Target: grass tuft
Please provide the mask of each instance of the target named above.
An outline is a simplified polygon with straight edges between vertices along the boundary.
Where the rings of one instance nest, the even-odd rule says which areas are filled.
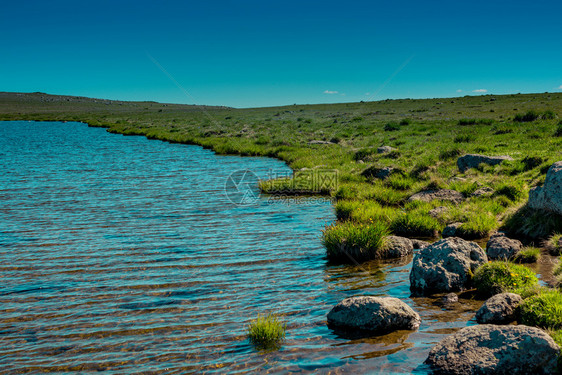
[[[541,252],[540,248],[532,247],[526,247],[523,249],[512,258],[513,262],[520,263],[533,263],[537,262],[540,256]]]
[[[257,319],[253,320],[248,327],[248,337],[251,342],[256,348],[270,350],[279,348],[282,341],[284,340],[286,328],[285,324],[280,321],[277,315],[271,314],[263,316],[259,315]]]
[[[499,261],[489,262],[479,267],[474,274],[473,282],[479,293],[486,296],[507,292],[512,292],[522,294],[527,290],[538,286],[538,279],[535,273],[527,267],[507,262]]]
[[[520,319],[521,323],[546,329],[557,330],[562,329],[562,293],[558,290],[551,289],[542,291],[538,294],[525,299],[520,309]]]
[[[368,224],[349,222],[339,223],[326,227],[323,232],[323,243],[327,250],[328,259],[345,262],[361,261],[380,258],[382,250],[386,244],[387,237],[390,233],[388,226],[385,222],[380,221],[374,222]]]

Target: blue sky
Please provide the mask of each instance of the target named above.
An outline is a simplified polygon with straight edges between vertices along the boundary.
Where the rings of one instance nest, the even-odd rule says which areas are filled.
[[[416,98],[528,92],[562,91],[562,1],[384,1],[225,1],[48,1],[4,2],[0,16],[0,91],[41,92],[127,100],[151,100],[177,103],[223,105],[243,107],[378,100],[389,98]],[[165,74],[153,60],[157,61],[170,75]]]

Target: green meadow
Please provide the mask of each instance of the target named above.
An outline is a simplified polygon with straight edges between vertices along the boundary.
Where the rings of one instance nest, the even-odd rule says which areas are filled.
[[[533,212],[525,206],[530,188],[542,184],[549,166],[562,158],[562,93],[470,96],[453,98],[384,100],[375,102],[289,106],[245,109],[167,104],[152,102],[127,102],[41,94],[0,93],[0,120],[78,121],[105,128],[110,132],[203,146],[221,154],[275,157],[285,161],[296,172],[337,172],[337,182],[319,188],[285,179],[261,184],[263,191],[280,194],[324,194],[337,198],[336,212],[340,224],[327,228],[323,236],[328,247],[336,249],[339,235],[352,232],[364,243],[384,244],[379,234],[386,233],[412,237],[437,237],[448,223],[461,222],[457,235],[469,239],[484,238],[499,228],[509,230],[514,236],[545,240],[562,226],[560,217]],[[515,159],[495,166],[480,165],[461,174],[456,163],[458,157],[469,153],[511,157]],[[437,201],[427,202],[411,202],[407,199],[418,191],[449,189],[461,192],[466,199],[458,204]],[[377,178],[372,172],[385,167],[393,168],[392,174],[386,179]],[[372,239],[360,229],[377,224],[377,235]],[[391,146],[390,152],[378,153],[377,147]],[[473,196],[473,192],[487,187],[485,195]]]

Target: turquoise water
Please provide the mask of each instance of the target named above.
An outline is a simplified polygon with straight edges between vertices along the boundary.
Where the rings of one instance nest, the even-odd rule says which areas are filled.
[[[225,193],[225,183],[233,171],[248,170],[262,178],[271,173],[290,173],[288,166],[274,159],[219,156],[203,148],[111,134],[102,129],[75,123],[0,122],[0,372],[89,372],[105,370],[111,373],[155,372],[162,373],[312,372],[395,373],[426,372],[422,364],[431,346],[452,331],[467,325],[476,307],[465,301],[463,307],[453,311],[442,310],[432,299],[410,299],[408,277],[411,259],[392,262],[372,262],[356,266],[329,265],[320,239],[321,229],[335,220],[331,202],[319,200],[272,202],[265,196],[247,205],[234,205]],[[417,310],[424,320],[418,332],[400,332],[376,338],[341,337],[326,326],[326,314],[338,301],[355,294],[388,295],[403,299]],[[280,313],[287,324],[287,338],[281,350],[267,353],[256,351],[245,337],[249,320],[269,311]]]

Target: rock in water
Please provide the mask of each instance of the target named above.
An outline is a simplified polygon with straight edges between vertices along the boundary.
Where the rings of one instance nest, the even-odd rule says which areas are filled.
[[[542,187],[536,187],[530,190],[529,195],[529,200],[528,204],[530,208],[547,211],[562,215],[562,160],[553,164],[549,169],[547,173],[545,182]]]
[[[489,259],[494,260],[508,260],[513,257],[523,249],[523,245],[520,241],[508,238],[501,234],[498,234],[491,237],[487,244],[486,248],[486,252]]]
[[[488,299],[480,309],[476,312],[476,319],[479,324],[506,324],[515,320],[517,309],[523,300],[522,297],[517,294],[511,293],[500,293]]]
[[[410,239],[404,237],[394,236],[387,236],[387,243],[382,251],[381,250],[380,258],[384,259],[404,257],[412,254],[414,249],[414,245]]]
[[[481,164],[485,164],[493,166],[499,164],[507,160],[514,160],[508,156],[490,156],[475,154],[468,154],[463,156],[462,156],[457,159],[457,166],[460,172],[464,172],[471,168],[477,168]]]
[[[409,306],[397,298],[385,297],[361,296],[353,296],[345,299],[334,307],[328,314],[327,319],[329,325],[344,328],[356,329],[378,333],[385,333],[396,330],[414,330],[418,328],[421,322],[419,315]]]
[[[547,333],[537,328],[522,325],[514,326],[479,325],[464,328],[452,335],[445,338],[431,350],[425,363],[431,365],[435,373],[444,374],[472,375],[503,374],[509,375],[524,374],[555,374],[557,370],[557,362],[560,348]]]
[[[410,273],[410,287],[413,294],[420,295],[428,295],[436,293],[440,293],[460,291],[467,289],[470,285],[472,275],[478,266],[488,261],[486,254],[476,243],[467,241],[457,237],[450,237],[452,238],[443,239],[424,248],[414,257],[412,269]]]

